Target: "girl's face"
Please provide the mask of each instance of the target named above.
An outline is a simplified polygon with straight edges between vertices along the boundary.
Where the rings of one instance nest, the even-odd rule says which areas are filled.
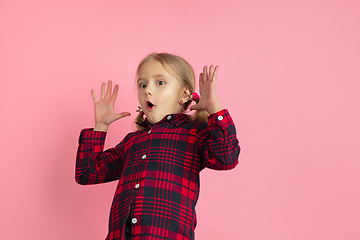
[[[167,114],[181,113],[183,109],[179,102],[179,101],[183,99],[185,88],[180,86],[179,80],[166,71],[158,61],[151,59],[142,65],[138,73],[138,79],[137,83],[138,89],[138,100],[149,122],[154,124],[162,120]]]

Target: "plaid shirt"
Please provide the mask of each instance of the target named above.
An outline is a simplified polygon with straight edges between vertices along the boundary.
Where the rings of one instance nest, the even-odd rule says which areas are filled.
[[[109,231],[106,240],[115,239],[124,239],[125,223],[128,217],[132,223],[131,231],[132,239],[194,239],[194,231],[196,224],[195,206],[199,195],[199,172],[205,167],[218,170],[226,170],[234,168],[238,162],[238,156],[240,152],[234,124],[227,110],[223,110],[208,116],[208,123],[202,123],[190,122],[187,114],[172,114],[165,116],[163,120],[153,125],[145,121],[148,127],[146,131],[138,131],[130,133],[114,148],[103,151],[106,132],[94,131],[90,129],[83,129],[80,134],[76,165],[76,182],[80,184],[95,184],[119,180],[112,204],[109,220]]]

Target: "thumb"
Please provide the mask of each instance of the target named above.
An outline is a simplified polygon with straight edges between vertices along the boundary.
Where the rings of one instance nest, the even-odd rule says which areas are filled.
[[[129,116],[132,114],[128,112],[120,112],[122,113],[117,113],[115,114],[116,118],[116,120],[117,120],[124,117]]]
[[[191,112],[193,110],[198,110],[199,109],[198,104],[194,104],[196,105],[192,105],[190,108]]]

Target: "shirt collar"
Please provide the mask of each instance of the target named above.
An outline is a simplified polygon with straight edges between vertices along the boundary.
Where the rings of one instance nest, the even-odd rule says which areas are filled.
[[[136,123],[137,124],[143,127],[147,127],[151,128],[155,125],[165,123],[167,122],[176,126],[177,127],[179,127],[182,123],[187,122],[189,122],[190,118],[189,115],[181,113],[177,113],[179,114],[169,114],[165,116],[162,120],[154,124],[152,124],[149,122],[147,118],[145,118],[145,120],[142,124]]]

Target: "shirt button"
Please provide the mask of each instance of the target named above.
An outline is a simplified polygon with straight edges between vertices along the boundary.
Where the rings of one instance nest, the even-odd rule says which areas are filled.
[[[137,223],[137,219],[136,218],[132,218],[132,220],[131,220],[133,224],[136,224]]]
[[[223,120],[223,116],[218,116],[218,120],[220,121]]]
[[[142,159],[145,159],[147,157],[145,153],[142,157]]]
[[[135,185],[135,188],[139,188],[140,184],[139,183]]]
[[[149,130],[148,133],[149,135],[151,132],[151,130]]]
[[[170,115],[168,117],[167,115],[167,120],[169,120],[173,117]]]

